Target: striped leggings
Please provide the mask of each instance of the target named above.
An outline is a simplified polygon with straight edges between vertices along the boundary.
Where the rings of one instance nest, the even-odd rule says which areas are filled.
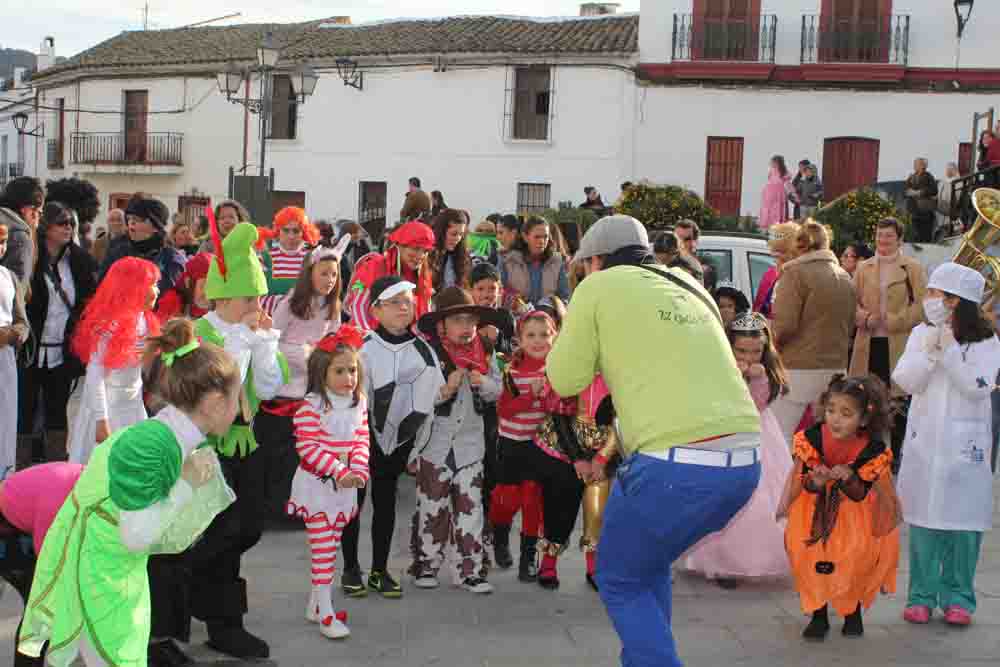
[[[341,535],[349,520],[343,513],[339,514],[335,521],[331,524],[325,511],[305,518],[305,522],[311,558],[311,581],[313,586],[331,585],[333,576],[337,554],[340,548]]]

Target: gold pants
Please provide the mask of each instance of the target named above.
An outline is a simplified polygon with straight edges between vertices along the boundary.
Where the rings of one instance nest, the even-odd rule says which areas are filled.
[[[596,551],[602,525],[604,510],[609,497],[611,485],[611,480],[604,480],[599,482],[593,482],[586,485],[582,499],[583,513],[583,534],[581,538],[581,549],[585,552]]]

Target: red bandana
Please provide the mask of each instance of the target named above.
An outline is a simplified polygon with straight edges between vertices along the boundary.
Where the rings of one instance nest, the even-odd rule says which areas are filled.
[[[443,323],[438,323],[438,335],[442,346],[458,369],[474,370],[486,375],[489,370],[489,361],[481,339],[478,335],[474,336],[472,342],[467,344],[454,343],[444,335]]]

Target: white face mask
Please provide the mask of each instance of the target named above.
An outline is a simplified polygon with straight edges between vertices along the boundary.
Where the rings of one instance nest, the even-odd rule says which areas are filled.
[[[937,326],[943,325],[951,317],[951,311],[945,306],[943,298],[938,297],[936,298],[926,298],[923,302],[923,310],[929,322]]]

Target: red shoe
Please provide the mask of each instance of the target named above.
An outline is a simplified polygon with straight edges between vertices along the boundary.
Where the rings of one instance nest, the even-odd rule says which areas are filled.
[[[909,623],[918,624],[925,624],[929,623],[931,616],[931,610],[928,606],[922,605],[914,605],[906,608],[903,613],[903,619]]]
[[[946,623],[957,626],[969,626],[972,621],[972,615],[965,609],[957,605],[952,605],[946,609],[944,618]]]

